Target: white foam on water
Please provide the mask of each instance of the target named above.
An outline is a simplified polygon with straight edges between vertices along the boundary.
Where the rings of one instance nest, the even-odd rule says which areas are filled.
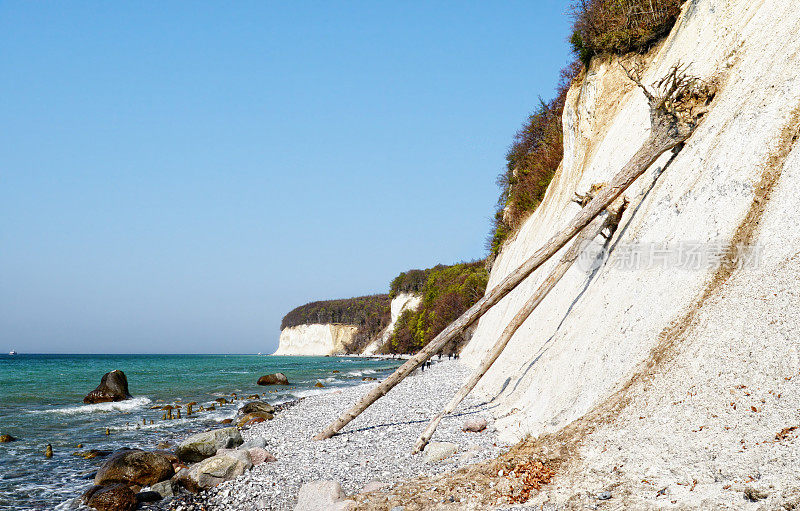
[[[138,397],[122,401],[101,403],[80,405],[71,407],[58,408],[50,410],[36,410],[28,412],[35,414],[54,414],[71,415],[97,413],[106,413],[116,411],[131,411],[148,405],[153,402],[148,397]]]

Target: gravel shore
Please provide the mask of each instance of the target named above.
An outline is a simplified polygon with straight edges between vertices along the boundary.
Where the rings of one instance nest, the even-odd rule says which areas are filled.
[[[415,440],[432,417],[441,410],[471,372],[469,368],[455,361],[444,360],[423,371],[417,370],[347,426],[334,438],[319,442],[311,440],[313,436],[378,383],[362,385],[307,398],[276,416],[273,420],[258,424],[241,434],[246,441],[258,435],[267,441],[266,449],[277,457],[277,461],[256,466],[251,471],[235,480],[222,484],[200,495],[208,509],[230,510],[290,510],[294,508],[297,492],[303,483],[320,480],[333,480],[339,482],[347,495],[360,491],[366,483],[373,481],[388,483],[421,475],[433,475],[497,456],[507,448],[497,440],[487,404],[468,397],[454,414],[443,419],[432,441],[455,442],[460,448],[455,455],[443,461],[427,463],[423,454],[412,455],[411,450]],[[490,426],[482,433],[461,432],[461,427],[466,420],[478,417],[485,418]],[[176,509],[190,509],[191,506],[177,504]]]

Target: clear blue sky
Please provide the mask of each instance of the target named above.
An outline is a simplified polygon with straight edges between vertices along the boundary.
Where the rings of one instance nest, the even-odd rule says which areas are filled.
[[[269,352],[277,346],[280,319],[291,308],[312,300],[386,292],[391,278],[403,270],[484,257],[484,241],[498,192],[495,182],[512,136],[540,96],[551,97],[561,67],[569,60],[567,1],[431,2],[16,2],[0,2],[0,347],[25,352]]]

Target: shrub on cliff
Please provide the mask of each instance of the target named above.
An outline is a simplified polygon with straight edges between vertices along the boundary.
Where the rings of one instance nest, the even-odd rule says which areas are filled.
[[[540,100],[540,104],[515,135],[514,140],[506,156],[506,169],[498,178],[498,185],[502,189],[495,214],[493,229],[488,245],[491,255],[498,254],[505,240],[519,228],[522,223],[541,202],[548,187],[563,157],[563,137],[562,116],[568,90],[572,83],[581,71],[581,65],[577,60],[562,70],[555,98],[549,101]]]
[[[604,54],[622,54],[630,52],[645,52],[657,41],[668,34],[675,22],[685,0],[579,0],[572,5],[572,12],[574,20],[573,31],[570,41],[574,52],[586,66],[593,56]]]
[[[517,133],[506,156],[506,168],[497,181],[501,192],[487,244],[491,257],[498,255],[504,242],[517,231],[523,222],[539,205],[563,157],[563,133],[562,118],[566,95],[572,83],[580,74],[582,68],[589,65],[591,58],[597,55],[647,51],[655,42],[668,34],[675,22],[685,0],[579,0],[572,4],[573,30],[570,42],[577,60],[562,70],[554,99],[547,101],[542,100]]]
[[[351,344],[347,349],[351,352],[359,352],[364,347],[389,324],[391,318],[390,309],[390,297],[386,294],[381,294],[351,298],[312,302],[296,308],[289,312],[282,320],[281,329],[292,327],[304,324],[346,324],[358,326],[358,330]]]
[[[390,297],[394,298],[401,293],[420,293],[426,283],[431,271],[438,270],[446,267],[443,265],[438,265],[433,268],[424,270],[414,269],[403,272],[393,279],[390,285]]]
[[[383,348],[385,353],[414,353],[424,346],[484,295],[489,276],[483,260],[449,266],[440,265],[423,271],[427,278],[419,290],[422,300],[417,310],[405,310],[398,319],[391,340]],[[414,282],[420,275],[415,273]]]

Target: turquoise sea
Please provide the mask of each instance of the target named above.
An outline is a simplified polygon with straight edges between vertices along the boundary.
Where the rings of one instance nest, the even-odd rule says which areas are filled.
[[[402,361],[343,357],[284,357],[247,355],[21,355],[0,355],[0,434],[9,434],[19,439],[11,443],[0,443],[0,510],[21,509],[53,509],[75,497],[91,486],[91,477],[101,460],[86,460],[71,454],[79,450],[130,447],[155,448],[160,441],[178,441],[189,433],[214,427],[223,419],[232,417],[244,400],[222,406],[214,402],[216,398],[267,393],[263,398],[274,404],[329,391],[336,387],[360,384],[365,376],[381,378],[399,366]],[[126,373],[133,399],[121,402],[83,405],[82,398],[98,385],[103,374],[116,368]],[[163,411],[151,409],[156,404],[192,401],[205,405],[216,404],[216,410],[173,421],[162,421]],[[255,383],[260,375],[284,372],[292,385],[286,387],[260,387]],[[48,443],[52,445],[54,456],[47,460],[43,454]],[[317,382],[323,383],[325,388],[314,388]]]

